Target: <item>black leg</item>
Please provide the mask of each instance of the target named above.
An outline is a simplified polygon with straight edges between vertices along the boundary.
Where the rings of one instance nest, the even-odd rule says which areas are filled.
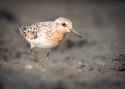
[[[46,55],[46,57],[49,57],[50,53],[50,51],[48,51]]]

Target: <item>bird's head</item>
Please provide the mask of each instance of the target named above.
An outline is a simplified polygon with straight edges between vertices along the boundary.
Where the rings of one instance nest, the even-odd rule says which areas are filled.
[[[56,25],[58,31],[60,31],[64,33],[72,32],[73,33],[78,36],[81,36],[80,33],[79,33],[74,29],[72,25],[72,21],[69,19],[62,17],[57,18],[55,21],[54,21]]]

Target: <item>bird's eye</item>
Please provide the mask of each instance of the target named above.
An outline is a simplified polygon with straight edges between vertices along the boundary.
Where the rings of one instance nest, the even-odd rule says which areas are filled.
[[[62,26],[66,27],[66,23],[62,23]]]

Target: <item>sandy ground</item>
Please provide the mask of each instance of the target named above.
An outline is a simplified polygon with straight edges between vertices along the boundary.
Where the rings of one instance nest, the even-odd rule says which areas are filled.
[[[125,45],[124,35],[125,33],[124,29],[125,13],[124,14],[125,6],[125,2],[107,2],[103,3],[93,2],[83,2],[79,0],[79,2],[73,1],[55,1],[57,0],[51,1],[29,1],[31,0],[24,1],[20,1],[12,0],[12,2],[8,2],[6,0],[0,2],[0,8],[8,9],[10,11],[14,13],[22,24],[38,22],[39,21],[53,20],[57,17],[61,16],[66,17],[72,19],[74,26],[83,36],[83,38],[78,38],[71,34],[67,34],[66,38],[62,44],[59,47],[52,49],[48,59],[45,56],[45,55],[49,49],[35,49],[31,52],[28,45],[19,35],[16,31],[17,28],[16,25],[11,22],[6,21],[5,19],[1,18],[0,23],[0,89],[125,89]]]

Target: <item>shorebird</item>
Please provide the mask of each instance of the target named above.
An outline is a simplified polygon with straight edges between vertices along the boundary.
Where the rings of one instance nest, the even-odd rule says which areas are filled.
[[[72,25],[72,21],[70,19],[62,17],[60,17],[58,18],[53,21],[37,22],[33,24],[27,25],[29,24],[23,25],[19,28],[19,29],[25,40],[30,44],[30,48],[32,49],[35,48],[53,48],[59,46],[65,38],[65,34],[68,33],[72,33],[80,37],[81,37],[81,34],[74,29]]]
[[[27,41],[27,43],[29,43],[31,50],[30,50],[32,53],[32,49],[35,48],[43,48],[47,49],[47,48],[49,49],[59,46],[65,38],[66,33],[72,33],[78,36],[78,37],[82,37],[80,33],[75,30],[72,24],[72,21],[69,19],[64,17],[60,17],[56,19],[53,21],[37,22],[33,24],[30,24],[22,25],[22,23],[20,23],[20,21],[14,14],[7,10],[2,9],[1,11],[0,9],[0,19],[4,19],[14,24],[15,25],[17,29],[16,30],[17,34],[19,35]],[[34,56],[35,60],[39,61],[41,60],[37,60],[39,55],[35,54]],[[44,56],[46,56],[48,60],[48,57],[50,52],[49,52]],[[28,68],[31,68],[31,66],[28,66]]]
[[[59,46],[62,42],[64,40],[66,32],[67,33],[73,33],[78,36],[81,37],[81,34],[74,29],[72,25],[72,21],[70,19],[63,17],[59,17],[53,21],[37,22],[33,24],[31,24],[21,25],[17,18],[16,18],[14,14],[7,10],[2,9],[1,11],[0,9],[0,19],[6,18],[9,22],[13,22],[18,28],[19,33],[21,33],[21,34],[24,38],[30,45],[30,47],[31,49],[36,47],[39,48],[53,48]]]

